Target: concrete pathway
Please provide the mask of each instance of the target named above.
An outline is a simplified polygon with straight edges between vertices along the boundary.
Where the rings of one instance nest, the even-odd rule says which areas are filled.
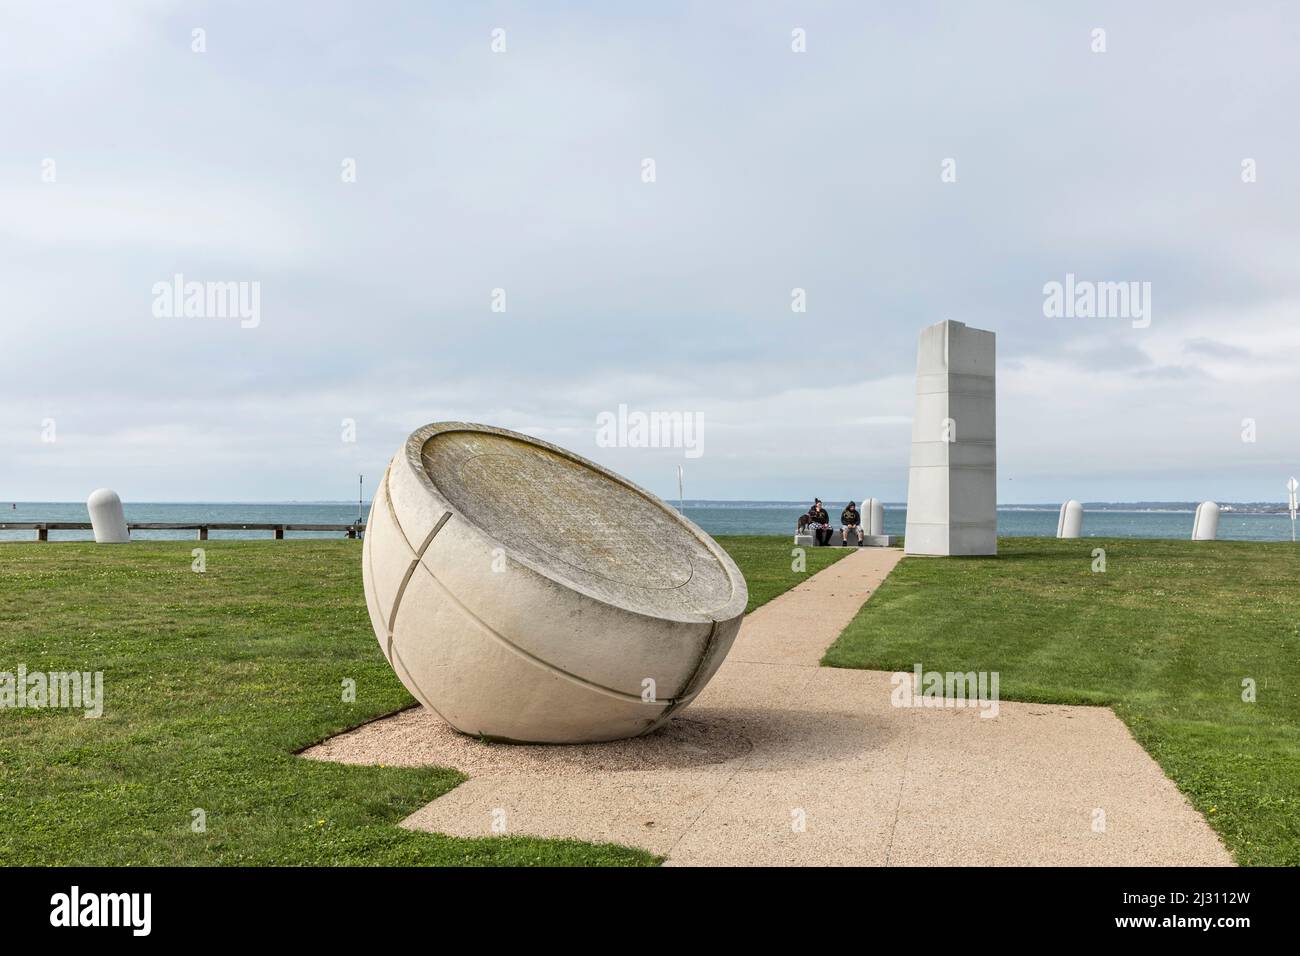
[[[821,655],[902,556],[896,549],[856,551],[748,616],[727,661],[700,697],[666,728],[646,738],[596,745],[546,747],[488,744],[458,734],[418,707],[366,725],[305,751],[308,758],[370,764],[451,766],[471,779],[405,819],[402,826],[463,836],[505,833],[622,843],[667,856],[669,865],[963,865],[968,864],[1231,865],[1231,857],[1210,829],[1109,709],[1001,702],[996,718],[981,717],[978,709],[901,708],[891,705],[891,674],[818,667]]]

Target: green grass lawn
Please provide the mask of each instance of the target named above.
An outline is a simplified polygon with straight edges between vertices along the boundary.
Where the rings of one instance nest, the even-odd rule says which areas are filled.
[[[396,822],[464,779],[452,770],[363,767],[303,760],[293,754],[307,745],[414,702],[381,656],[367,617],[360,581],[359,541],[206,541],[206,572],[191,571],[193,542],[138,542],[122,548],[85,543],[0,543],[0,672],[103,671],[105,711],[97,720],[64,710],[0,709],[0,865],[243,864],[534,864],[649,865],[658,861],[647,853],[615,846],[515,838],[462,839],[402,830]],[[720,539],[750,580],[752,608],[808,576],[792,573],[788,537]],[[808,552],[808,574],[847,553],[828,549]],[[355,680],[356,702],[343,702],[343,680]],[[206,832],[193,832],[194,809],[206,813]]]
[[[1109,705],[1221,835],[1243,865],[1300,865],[1300,549],[1288,543],[1002,538],[997,559],[904,559],[827,653],[825,665],[910,671],[918,661],[929,671],[999,671],[1003,699]],[[1093,548],[1105,549],[1106,572],[1093,573]],[[1255,681],[1257,702],[1243,702],[1243,679]]]
[[[715,539],[728,551],[746,577],[749,593],[746,613],[750,612],[810,576],[851,553],[853,549],[836,547],[803,548],[806,569],[802,573],[791,570],[794,560],[791,536],[720,536]]]

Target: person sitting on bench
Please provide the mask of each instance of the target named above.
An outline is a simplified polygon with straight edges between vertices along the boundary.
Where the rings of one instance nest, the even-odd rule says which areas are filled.
[[[829,516],[823,507],[820,499],[815,499],[813,504],[808,513],[809,522],[808,527],[814,531],[816,545],[825,546],[829,544],[833,529],[830,525]]]
[[[864,542],[864,533],[861,523],[861,517],[854,502],[850,501],[841,514],[841,529],[842,539],[845,544],[849,543],[850,532],[856,531],[859,545]]]

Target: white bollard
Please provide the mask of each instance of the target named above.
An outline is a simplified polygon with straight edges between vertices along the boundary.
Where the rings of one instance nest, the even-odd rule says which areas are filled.
[[[86,501],[93,530],[94,538],[97,543],[126,543],[130,540],[121,500],[117,493],[110,489],[102,488],[92,492]]]
[[[883,504],[880,499],[870,498],[864,502],[862,511],[865,534],[872,535],[883,535]]]
[[[1057,538],[1068,539],[1080,538],[1084,511],[1082,506],[1077,500],[1069,499],[1061,507],[1058,522]]]
[[[1220,510],[1218,505],[1212,501],[1206,501],[1197,506],[1192,534],[1192,540],[1206,540],[1211,541],[1216,540]]]

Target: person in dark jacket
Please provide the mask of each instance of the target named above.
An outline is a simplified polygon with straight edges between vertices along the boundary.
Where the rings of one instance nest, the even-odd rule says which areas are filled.
[[[861,517],[854,502],[850,501],[841,514],[841,531],[844,543],[848,544],[852,533],[856,532],[858,543],[862,544],[864,540],[864,533],[861,523]]]
[[[814,531],[816,544],[820,546],[828,546],[833,529],[830,524],[829,516],[824,508],[820,499],[815,499],[813,504],[808,513],[810,521],[808,527]]]

